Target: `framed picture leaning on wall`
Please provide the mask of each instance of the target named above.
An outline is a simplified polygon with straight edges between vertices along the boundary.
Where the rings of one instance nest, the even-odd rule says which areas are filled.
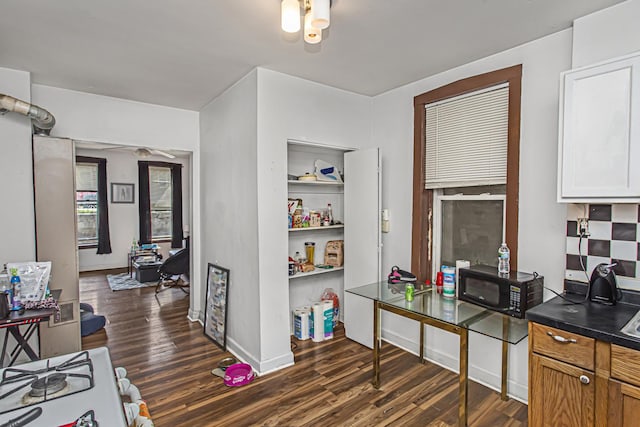
[[[223,350],[226,351],[226,332],[227,312],[228,290],[230,270],[210,263],[208,265],[206,303],[205,309],[204,330],[204,334],[209,338]]]

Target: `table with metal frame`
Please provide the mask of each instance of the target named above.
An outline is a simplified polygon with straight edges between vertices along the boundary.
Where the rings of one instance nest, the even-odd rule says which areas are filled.
[[[460,359],[459,364],[459,397],[458,426],[467,426],[468,358],[468,332],[472,331],[502,341],[501,399],[507,400],[507,373],[509,344],[517,344],[528,335],[527,323],[526,319],[518,319],[466,302],[451,298],[446,298],[428,289],[415,291],[414,301],[405,301],[403,284],[393,285],[386,282],[378,282],[344,291],[373,300],[374,304],[373,377],[372,383],[376,389],[380,387],[381,310],[383,310],[418,321],[420,326],[420,363],[425,363],[424,352],[424,325],[432,326],[459,336]]]
[[[27,310],[22,313],[18,311],[12,311],[7,319],[0,319],[0,330],[6,329],[5,335],[0,356],[0,367],[3,367],[8,344],[9,336],[13,336],[16,341],[16,345],[12,350],[9,356],[10,358],[8,366],[12,366],[14,364],[21,352],[23,352],[29,357],[31,361],[39,359],[40,340],[39,329],[39,325],[41,321],[46,321],[49,317],[55,313],[55,309],[36,309],[32,310]],[[35,352],[28,342],[34,332],[37,332],[38,344],[38,353]],[[20,328],[22,326],[27,326],[23,332]]]

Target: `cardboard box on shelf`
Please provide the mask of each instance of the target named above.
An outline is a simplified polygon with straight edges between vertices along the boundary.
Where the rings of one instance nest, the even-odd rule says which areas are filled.
[[[324,264],[329,265],[336,267],[342,266],[344,261],[343,254],[344,240],[332,240],[328,241],[325,247],[325,255]]]

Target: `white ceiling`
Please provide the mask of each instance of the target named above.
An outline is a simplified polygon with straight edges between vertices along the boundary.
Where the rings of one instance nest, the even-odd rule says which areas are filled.
[[[31,71],[33,83],[194,110],[198,110],[255,67],[259,66],[365,95],[374,95],[442,71],[570,27],[573,19],[620,2],[615,0],[333,0],[331,24],[320,45],[305,45],[300,35],[290,36],[280,30],[280,0],[2,0],[0,7],[0,67]]]

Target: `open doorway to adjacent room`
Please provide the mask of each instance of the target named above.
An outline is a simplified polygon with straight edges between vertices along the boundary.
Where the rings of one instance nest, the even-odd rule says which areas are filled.
[[[181,313],[186,318],[190,305],[191,271],[192,265],[189,246],[193,207],[192,186],[192,153],[184,150],[161,150],[145,147],[111,144],[74,140],[76,159],[76,207],[81,320],[84,348],[87,341],[93,346],[131,337],[134,329],[141,332],[162,321],[163,312]],[[162,274],[177,256],[183,258],[187,252],[186,266],[173,274]],[[105,218],[99,214],[106,209],[108,218],[108,236],[104,231]]]

